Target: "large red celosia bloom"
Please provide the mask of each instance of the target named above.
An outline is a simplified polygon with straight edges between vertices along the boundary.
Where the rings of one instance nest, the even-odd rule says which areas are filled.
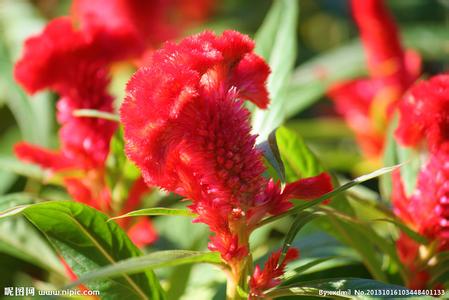
[[[396,214],[417,231],[437,244],[436,251],[449,250],[449,138],[448,134],[449,124],[449,74],[433,76],[430,80],[420,82],[414,85],[400,105],[400,120],[396,134],[398,141],[406,146],[419,147],[427,145],[427,161],[420,171],[415,189],[410,195],[406,195],[399,172],[395,173],[393,177],[393,202]],[[429,276],[425,271],[417,269],[417,262],[419,254],[417,243],[402,235],[398,242],[398,249],[401,259],[410,269],[413,274],[409,283],[410,287],[424,288]]]
[[[369,158],[378,158],[382,151],[386,127],[396,105],[408,87],[414,82],[420,71],[420,59],[413,51],[403,52],[398,31],[392,17],[381,0],[352,0],[351,4],[354,18],[359,29],[367,60],[370,78],[338,83],[330,88],[328,94],[335,102],[337,111],[344,116],[346,121],[356,134],[357,139],[365,155]]]
[[[96,118],[80,118],[73,116],[73,112],[78,109],[92,109],[108,112],[113,112],[113,97],[106,91],[109,83],[108,72],[110,62],[119,59],[99,33],[95,38],[73,28],[70,20],[63,17],[50,22],[41,34],[30,38],[25,43],[24,54],[16,65],[15,74],[17,81],[22,84],[27,91],[31,93],[48,88],[54,91],[60,95],[57,105],[57,119],[61,127],[59,131],[60,145],[60,151],[49,150],[26,143],[20,143],[16,145],[15,150],[16,154],[20,159],[37,164],[56,173],[61,173],[68,192],[74,199],[110,214],[112,212],[110,204],[111,198],[110,193],[105,181],[104,163],[109,151],[109,144],[112,136],[117,127],[114,122]],[[139,245],[144,245],[143,241],[152,242],[156,237],[154,231],[147,220],[141,219],[139,224],[126,224],[126,229],[135,228],[142,228],[144,234],[132,229]],[[139,206],[138,201],[133,208]]]
[[[250,133],[249,113],[242,101],[247,99],[264,109],[268,104],[268,95],[265,85],[269,70],[265,62],[253,52],[254,44],[248,37],[234,31],[225,31],[221,37],[207,31],[183,40],[178,44],[169,43],[152,55],[150,64],[138,70],[128,84],[127,90],[128,94],[121,108],[120,115],[124,125],[127,156],[137,164],[148,184],[156,185],[192,200],[191,210],[199,215],[196,221],[206,223],[215,234],[211,239],[209,248],[220,252],[224,260],[237,272],[241,261],[248,253],[248,236],[258,221],[268,214],[279,214],[291,206],[289,198],[312,198],[323,194],[332,189],[329,176],[325,174],[288,184],[282,192],[277,184],[264,178],[262,174],[265,170],[260,151],[255,148],[255,136]]]

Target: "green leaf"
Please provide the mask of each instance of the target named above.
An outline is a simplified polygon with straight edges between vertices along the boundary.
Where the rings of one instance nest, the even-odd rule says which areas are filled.
[[[123,230],[115,222],[107,222],[107,216],[86,205],[69,201],[50,201],[42,203],[31,205],[22,210],[27,219],[37,227],[50,241],[61,254],[75,273],[79,276],[107,265],[113,265],[121,260],[141,255],[140,251],[129,239]],[[110,298],[129,297],[133,299],[163,299],[163,292],[154,274],[150,270],[141,274],[131,275],[123,275],[112,280],[99,280],[90,282],[87,286],[92,290],[99,290],[103,298]]]
[[[384,153],[384,165],[402,164],[401,173],[401,180],[404,186],[406,195],[410,196],[414,192],[417,182],[417,178],[421,168],[422,162],[419,152],[412,148],[400,145],[396,140],[394,136],[394,131],[396,130],[398,122],[398,116],[396,115],[393,120],[388,129],[386,140],[386,149]],[[392,181],[391,176],[386,176],[381,179],[379,186],[383,199],[390,201],[392,189]]]
[[[405,280],[405,272],[396,250],[395,244],[392,239],[381,236],[374,230],[372,224],[354,217],[338,211],[330,207],[321,207],[320,209],[328,215],[325,220],[329,221],[330,226],[326,229],[330,233],[339,236],[347,244],[358,252],[364,263],[375,279],[385,281],[387,280],[386,273],[382,268],[381,257],[375,249],[380,249],[383,254],[387,255],[390,260],[398,271],[400,276]]]
[[[185,265],[179,265],[174,267],[170,269],[170,274],[167,279],[169,283],[169,287],[166,292],[168,297],[166,298],[176,300],[180,298],[184,295],[186,291],[193,283],[189,280],[194,267],[201,267],[205,265],[183,264]],[[192,239],[191,243],[188,250],[194,250],[196,251],[203,248],[203,246],[207,239],[207,233],[198,236]]]
[[[110,151],[106,160],[106,182],[110,189],[112,201],[111,205],[115,212],[121,211],[123,204],[128,198],[129,192],[132,188],[132,186],[140,176],[140,170],[126,157],[124,147],[125,149],[122,126],[119,128],[111,139],[110,146]]]
[[[264,156],[276,172],[276,173],[283,184],[286,181],[285,176],[285,171],[283,162],[280,156],[279,150],[277,142],[277,130],[273,130],[269,135],[267,140],[257,145],[257,147],[262,151]]]
[[[41,181],[45,178],[45,171],[39,167],[35,165],[27,163],[22,162],[15,158],[16,157],[0,155],[0,169],[31,178]]]
[[[286,117],[291,117],[310,106],[322,98],[330,85],[338,81],[347,80],[362,76],[366,74],[365,60],[363,50],[358,39],[319,55],[298,66],[293,73],[287,92],[287,100],[284,106]],[[447,38],[447,30],[446,26],[424,24],[420,24],[412,27],[406,27],[401,33],[405,46],[409,48],[417,50],[426,59],[437,59],[448,56],[448,50],[446,42]]]
[[[18,126],[10,126],[1,134],[0,139],[0,155],[11,156],[13,153],[13,146],[22,139]],[[3,170],[0,170],[0,195],[5,194],[12,186],[15,183],[18,176],[12,172]]]
[[[54,273],[61,277],[65,277],[65,271],[58,257],[52,248],[43,236],[22,216],[17,216],[10,218],[6,218],[7,215],[12,215],[16,214],[21,210],[25,208],[30,204],[34,203],[35,199],[30,195],[19,193],[21,194],[10,194],[0,197],[0,231],[0,251],[21,259]]]
[[[297,47],[296,32],[299,12],[298,1],[294,0],[280,0],[274,2],[272,7],[261,28],[256,34],[255,38],[256,42],[256,52],[258,53],[268,61],[272,72],[268,80],[267,86],[271,99],[271,104],[267,110],[258,110],[254,111],[252,123],[254,131],[259,134],[259,139],[264,140],[277,127],[282,123],[285,118],[285,103],[289,100],[285,97],[289,80],[295,63]]]
[[[295,220],[290,227],[286,235],[282,246],[281,255],[279,260],[281,263],[284,259],[289,248],[290,248],[293,241],[300,230],[308,223],[317,217],[321,215],[322,214],[316,213],[312,213],[305,211],[299,213],[298,214],[295,219]]]
[[[22,47],[24,39],[44,26],[45,22],[39,15],[32,3],[25,1],[3,0],[0,6],[0,73],[5,75],[0,78],[0,88],[4,93],[0,92],[0,98],[4,100],[17,122],[24,139],[33,143],[45,146],[49,146],[53,127],[54,111],[53,103],[49,93],[43,93],[33,96],[26,96],[22,89],[18,87],[12,76],[13,72],[13,63],[16,59]]]
[[[411,148],[404,147],[398,144],[396,144],[399,162],[404,164],[401,170],[401,178],[404,185],[404,190],[405,188],[406,195],[410,196],[414,191],[416,186],[417,180],[421,165],[421,161],[419,155],[417,151]]]
[[[269,297],[277,298],[283,296],[305,295],[312,296],[331,297],[334,299],[353,299],[357,296],[368,296],[367,293],[373,290],[382,291],[391,293],[390,295],[402,296],[402,292],[406,298],[408,289],[397,285],[389,284],[369,279],[355,278],[330,278],[298,283],[288,286],[277,288],[265,294]],[[341,292],[339,293],[323,295],[324,291],[331,292]],[[359,295],[356,293],[364,293]]]
[[[412,239],[417,242],[424,245],[428,245],[429,244],[429,240],[428,239],[417,232],[416,232],[409,227],[398,219],[389,219],[386,218],[382,219],[377,219],[372,221],[379,221],[388,222],[393,224],[396,226],[403,232]]]
[[[118,219],[127,217],[144,216],[157,216],[161,215],[168,216],[179,216],[192,217],[196,217],[197,215],[186,209],[166,208],[145,208],[147,209],[142,209],[130,212],[126,214],[109,219],[111,220]]]
[[[267,218],[261,221],[258,225],[259,227],[277,220],[286,216],[294,214],[306,209],[307,208],[315,206],[321,203],[327,199],[331,198],[359,184],[382,175],[389,173],[399,168],[400,164],[395,166],[382,168],[375,171],[371,173],[363,175],[359,177],[340,186],[332,191],[327,193],[320,197],[314,200],[308,201],[301,205],[299,205],[279,215]]]
[[[388,127],[385,142],[385,147],[384,151],[383,158],[384,165],[390,166],[391,165],[399,164],[400,162],[398,157],[396,139],[395,141],[394,132],[398,123],[398,115],[396,114]],[[390,201],[392,190],[392,180],[391,176],[382,176],[379,181],[379,189],[382,196],[382,199],[386,201]]]
[[[125,260],[123,260],[113,265],[109,265],[86,274],[84,274],[75,282],[70,285],[74,286],[84,282],[88,282],[99,279],[119,276],[125,274],[133,274],[141,272],[145,270],[158,268],[175,266],[184,264],[203,263],[219,264],[222,263],[219,252],[207,252],[183,250],[166,250],[152,253],[138,257]]]
[[[320,258],[313,260],[290,271],[284,275],[285,282],[293,279],[302,273],[318,265],[328,261],[337,257],[335,256],[331,256],[333,257],[328,257]]]
[[[445,284],[449,283],[449,251],[446,251],[438,253],[432,258],[430,258],[434,261],[435,261],[434,265],[429,267],[427,272],[431,274],[431,279],[429,283],[429,286],[435,286],[442,283]]]
[[[277,143],[279,150],[285,169],[286,178],[287,182],[292,182],[302,178],[315,176],[322,172],[323,168],[317,158],[307,146],[301,136],[296,132],[285,127],[279,127],[276,132]]]

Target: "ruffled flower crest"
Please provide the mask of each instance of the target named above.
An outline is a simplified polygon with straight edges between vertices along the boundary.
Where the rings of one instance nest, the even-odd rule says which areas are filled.
[[[232,276],[238,279],[243,262],[249,254],[248,238],[251,232],[262,218],[270,214],[279,214],[288,209],[292,198],[310,199],[324,194],[332,189],[330,177],[324,174],[289,184],[282,191],[278,185],[262,176],[265,170],[261,153],[255,146],[256,137],[251,134],[249,111],[243,106],[243,100],[249,100],[264,109],[269,101],[265,84],[269,73],[269,68],[261,58],[253,53],[254,43],[246,36],[234,31],[225,31],[220,37],[207,31],[182,40],[179,44],[169,43],[152,55],[147,65],[139,69],[129,82],[127,88],[127,96],[119,112],[124,126],[127,156],[140,168],[147,183],[181,195],[192,200],[191,210],[199,215],[195,221],[205,223],[215,235],[210,238],[209,249],[220,252],[222,258],[230,267]]]

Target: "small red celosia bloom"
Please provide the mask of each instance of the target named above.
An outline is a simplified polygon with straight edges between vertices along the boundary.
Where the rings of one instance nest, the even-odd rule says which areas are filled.
[[[421,81],[413,86],[400,105],[400,120],[396,134],[397,139],[403,144],[407,146],[417,146],[425,140],[431,151],[449,151],[449,74],[442,74],[433,77],[426,81]]]
[[[248,37],[234,31],[225,31],[221,37],[207,31],[185,39],[178,44],[168,43],[163,48],[152,55],[150,64],[138,70],[127,86],[128,95],[121,108],[121,119],[124,125],[127,155],[138,165],[146,182],[177,193],[192,200],[191,210],[200,215],[196,221],[206,223],[216,235],[211,238],[210,249],[220,252],[224,260],[231,264],[242,259],[248,253],[247,245],[242,236],[248,236],[251,229],[266,214],[278,214],[289,208],[289,199],[294,197],[309,198],[324,194],[332,189],[329,176],[325,174],[288,185],[282,192],[277,185],[261,176],[265,169],[260,151],[255,148],[255,137],[250,132],[249,112],[243,107],[243,100],[248,99],[263,109],[268,103],[268,95],[265,85],[269,70],[265,62],[253,52],[254,44]]]
[[[383,143],[386,127],[393,111],[405,91],[417,77],[420,71],[420,59],[413,51],[404,52],[401,45],[398,31],[392,17],[381,0],[352,0],[351,4],[355,21],[359,29],[363,45],[365,50],[370,77],[369,79],[355,80],[339,83],[331,87],[328,94],[335,101],[337,111],[343,115],[349,125],[355,132],[362,150],[367,157],[378,158],[383,149]]]
[[[68,18],[60,18],[50,22],[41,34],[28,39],[25,44],[23,57],[17,62],[15,69],[16,80],[23,85],[26,90],[32,93],[47,88],[59,93],[61,98],[57,105],[57,114],[58,120],[62,127],[59,133],[61,141],[62,154],[69,160],[77,163],[79,167],[89,167],[97,165],[102,165],[109,150],[109,142],[116,127],[115,122],[91,118],[77,118],[72,115],[75,109],[94,109],[109,112],[113,111],[113,98],[107,93],[107,86],[109,82],[106,63],[108,62],[106,53],[101,51],[106,49],[99,47],[99,43],[90,40],[80,32],[74,30]]]
[[[16,65],[15,70],[16,79],[28,92],[32,93],[48,88],[59,94],[60,98],[57,103],[57,119],[61,127],[59,131],[60,151],[53,151],[25,143],[20,143],[15,146],[16,155],[22,160],[34,163],[54,173],[65,171],[62,176],[68,192],[74,199],[109,214],[112,212],[110,204],[111,196],[105,181],[104,163],[109,151],[110,140],[117,126],[114,122],[97,118],[81,118],[73,116],[73,112],[78,109],[92,109],[113,113],[113,99],[107,91],[109,80],[109,64],[117,58],[110,46],[99,31],[95,36],[74,29],[69,18],[59,18],[49,23],[42,33],[26,40],[23,55]],[[156,235],[151,225],[146,219],[139,224],[123,224],[123,228],[132,228],[130,236],[141,245],[154,241]],[[135,203],[130,210],[140,204],[132,199],[141,196],[131,191],[130,200]]]
[[[250,295],[249,299],[258,299],[263,296],[263,292],[266,290],[276,286],[281,283],[280,277],[285,273],[285,268],[288,263],[298,258],[299,254],[298,250],[294,248],[289,248],[283,260],[279,262],[281,254],[281,250],[278,251],[271,254],[264,266],[262,271],[259,266],[256,266],[253,274],[249,281]]]

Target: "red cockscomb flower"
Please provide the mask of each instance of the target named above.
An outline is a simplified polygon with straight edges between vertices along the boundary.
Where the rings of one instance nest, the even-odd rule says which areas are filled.
[[[441,249],[449,249],[449,162],[448,164],[449,154],[442,152],[430,154],[428,161],[420,171],[415,189],[411,195],[407,196],[402,186],[400,177],[397,173],[393,177],[395,184],[395,191],[393,195],[393,202],[396,214],[409,224],[419,232],[430,239],[438,241]]]
[[[118,57],[109,52],[104,39],[88,36],[83,32],[75,30],[68,18],[59,18],[49,23],[42,33],[26,41],[23,55],[16,65],[15,72],[16,79],[31,93],[48,88],[59,94],[60,98],[57,103],[57,119],[61,127],[59,131],[60,151],[47,150],[27,143],[20,143],[15,146],[16,155],[22,160],[37,164],[53,173],[60,173],[69,194],[77,201],[91,206],[108,214],[112,214],[110,191],[106,184],[104,166],[109,150],[110,140],[117,127],[116,123],[98,118],[80,118],[73,115],[76,109],[92,109],[113,113],[113,98],[107,91],[109,82],[108,65]],[[130,237],[141,245],[154,241],[156,236],[150,223],[144,219],[142,225],[123,224],[125,229],[132,229]],[[141,196],[131,192],[129,199],[136,203],[132,208],[136,209],[139,203],[132,199]]]
[[[449,151],[449,74],[442,74],[433,77],[426,81],[421,81],[413,86],[400,105],[400,120],[396,134],[396,138],[403,144],[407,146],[417,146],[425,140],[427,143],[430,151]]]
[[[363,46],[365,50],[370,77],[369,79],[353,80],[336,84],[330,88],[328,94],[335,102],[337,111],[344,116],[346,121],[356,134],[359,143],[365,155],[370,158],[378,158],[383,149],[383,143],[386,127],[393,111],[403,94],[418,76],[420,69],[420,60],[416,53],[410,51],[404,52],[402,48],[398,31],[392,17],[381,0],[366,0],[362,1],[352,0],[351,4],[355,21],[360,31]]]
[[[427,161],[419,172],[415,190],[408,195],[405,191],[399,171],[393,174],[393,202],[396,214],[418,232],[436,243],[436,252],[449,250],[449,148],[447,132],[449,128],[449,75],[444,74],[435,76],[428,80],[415,84],[400,105],[400,119],[396,133],[397,141],[406,146],[418,147],[427,145]],[[408,284],[412,288],[425,288],[430,277],[426,270],[418,270],[419,252],[417,243],[402,235],[397,243],[399,255],[404,264],[408,266],[411,275]]]
[[[148,50],[152,50],[163,42],[174,38],[181,33],[181,28],[185,28],[187,24],[197,21],[201,21],[207,17],[211,12],[214,6],[214,0],[208,0],[194,1],[188,0],[75,0],[71,8],[71,13],[75,22],[80,24],[81,30],[88,33],[102,32],[109,39],[115,41],[114,46],[117,52],[130,58],[139,58]]]
[[[395,213],[415,230],[432,241],[436,242],[436,252],[449,250],[449,163],[449,154],[444,152],[439,152],[430,154],[429,160],[419,173],[416,188],[410,196],[407,196],[399,172],[396,172],[393,177],[393,204],[395,208]],[[403,234],[397,242],[397,247],[400,259],[408,267],[410,275],[408,285],[411,288],[425,288],[430,277],[426,270],[419,269],[419,244]]]
[[[178,44],[167,43],[163,49],[155,52],[151,58],[151,64],[138,70],[128,84],[128,94],[121,108],[121,119],[124,125],[127,155],[137,164],[148,184],[158,186],[191,199],[193,203],[190,208],[199,215],[197,221],[207,224],[215,234],[209,245],[210,250],[217,250],[230,265],[236,265],[248,252],[247,238],[252,228],[261,218],[270,213],[279,213],[289,208],[288,200],[296,196],[307,198],[326,193],[332,188],[328,174],[288,185],[283,192],[261,175],[265,170],[260,151],[255,148],[255,136],[250,134],[249,113],[243,106],[243,100],[248,99],[264,109],[268,103],[268,94],[264,85],[270,70],[263,60],[253,53],[254,44],[248,37],[234,31],[225,31],[221,37],[208,31],[185,39]],[[307,192],[300,190],[307,187]]]
[[[266,290],[276,286],[281,283],[280,277],[285,273],[285,268],[288,263],[298,258],[299,256],[299,251],[294,248],[289,248],[283,260],[279,262],[281,255],[281,250],[278,251],[271,254],[264,266],[262,271],[259,266],[256,266],[254,272],[249,281],[250,295],[249,299],[259,299],[263,296],[263,292]]]
[[[398,215],[405,220],[410,222],[420,232],[430,238],[440,240],[443,248],[449,246],[449,166],[448,162],[449,156],[449,138],[447,134],[449,127],[449,75],[444,74],[435,76],[429,80],[420,82],[415,85],[400,106],[400,119],[396,133],[397,140],[407,146],[417,146],[425,141],[429,147],[429,151],[427,161],[420,171],[415,191],[407,198],[400,184],[400,176],[396,173],[394,179],[396,183],[393,196]]]

